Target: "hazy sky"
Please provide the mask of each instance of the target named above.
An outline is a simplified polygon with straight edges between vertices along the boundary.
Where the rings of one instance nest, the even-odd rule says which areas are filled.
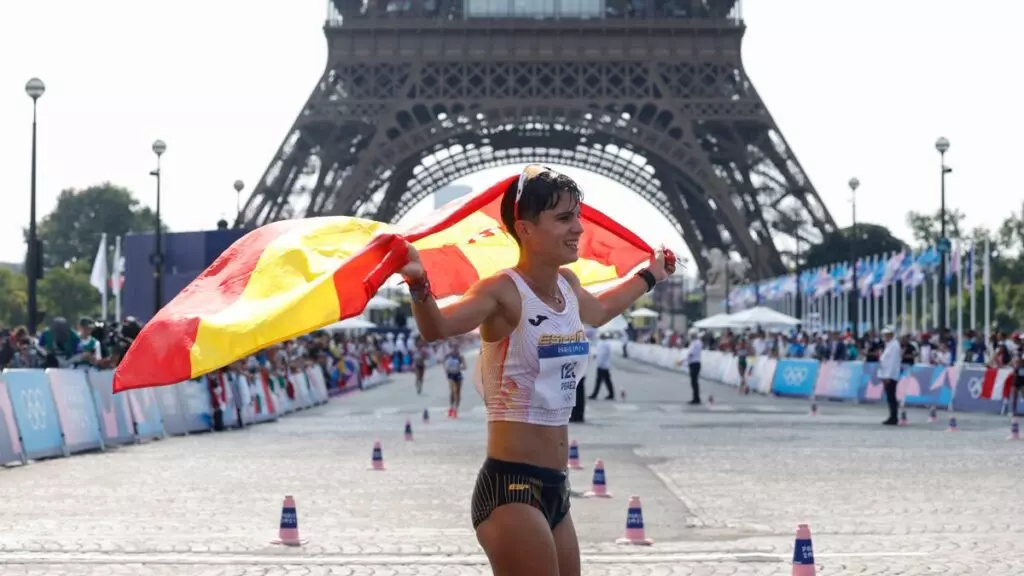
[[[0,213],[0,261],[20,261],[25,253],[21,232],[29,216],[31,101],[24,93],[25,81],[38,75],[48,88],[39,103],[39,213],[48,213],[61,189],[111,181],[131,188],[144,203],[154,202],[152,140],[165,139],[163,212],[173,231],[204,229],[235,212],[234,180],[241,178],[250,187],[262,174],[324,69],[326,50],[322,29],[326,0],[180,0],[172,3],[147,0],[2,0],[0,9],[0,178],[4,188]],[[1024,19],[1024,2],[993,0],[748,0],[743,7],[748,29],[744,49],[745,66],[773,115],[839,225],[850,224],[848,179],[855,174],[860,180],[858,219],[885,225],[907,240],[906,212],[937,209],[939,197],[939,159],[932,143],[942,134],[953,142],[947,158],[954,171],[948,183],[947,205],[968,213],[968,225],[995,225],[1024,198],[1012,167],[1018,164],[1024,127],[1014,55],[1024,54],[1019,25]],[[684,245],[661,214],[609,180],[567,168],[585,187],[588,201],[615,216],[646,239],[682,250]],[[515,168],[470,175],[464,182],[483,187]]]

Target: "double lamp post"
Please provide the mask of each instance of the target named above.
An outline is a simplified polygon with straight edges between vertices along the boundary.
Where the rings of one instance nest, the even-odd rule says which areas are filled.
[[[39,98],[45,93],[45,84],[39,78],[32,78],[25,84],[25,90],[33,103],[32,141],[31,148],[30,215],[28,237],[28,248],[26,262],[27,284],[27,306],[28,310],[27,325],[30,334],[36,334],[39,320],[38,299],[38,281],[42,276],[42,247],[38,237],[37,216],[37,107]],[[149,173],[157,178],[155,249],[150,259],[154,267],[154,315],[162,305],[162,266],[163,260],[162,239],[160,171],[160,159],[168,146],[161,140],[156,140],[151,147],[157,158],[157,168]]]

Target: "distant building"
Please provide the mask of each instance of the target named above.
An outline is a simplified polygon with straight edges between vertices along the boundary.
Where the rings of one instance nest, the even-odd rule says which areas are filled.
[[[460,185],[450,185],[452,186],[447,186],[435,193],[435,209],[444,205],[451,201],[466,195],[472,192],[472,188],[470,186]]]

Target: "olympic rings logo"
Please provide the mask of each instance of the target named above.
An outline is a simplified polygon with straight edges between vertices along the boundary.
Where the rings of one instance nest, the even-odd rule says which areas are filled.
[[[42,392],[39,388],[21,390],[21,402],[25,409],[25,415],[32,430],[35,431],[45,430],[47,426],[47,414],[46,409],[43,403]]]
[[[807,368],[796,366],[788,366],[783,369],[783,379],[786,384],[794,385],[803,383],[807,379],[808,373]]]
[[[982,379],[978,377],[972,377],[967,383],[967,388],[970,394],[972,399],[979,399],[981,396],[983,386],[982,385]]]

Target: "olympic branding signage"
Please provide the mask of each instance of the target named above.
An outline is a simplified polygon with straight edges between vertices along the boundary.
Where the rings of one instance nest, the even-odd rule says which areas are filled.
[[[780,359],[777,364],[774,377],[772,381],[772,392],[779,395],[806,397],[813,394],[819,371],[819,363],[813,360],[797,359]]]
[[[64,444],[53,395],[48,378],[43,371],[15,369],[4,371],[4,378],[7,383],[11,403],[22,439],[25,455],[29,458],[39,458],[64,454]]]

